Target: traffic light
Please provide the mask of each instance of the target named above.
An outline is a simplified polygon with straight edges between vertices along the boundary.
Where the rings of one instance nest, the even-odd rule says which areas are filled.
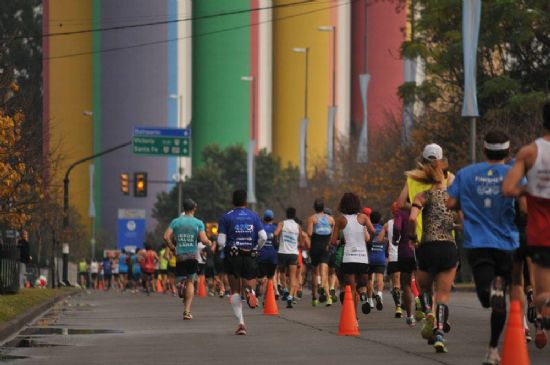
[[[121,173],[120,176],[120,189],[124,196],[125,195],[129,195],[129,174],[127,173]]]
[[[137,197],[146,197],[147,195],[147,173],[145,172],[138,172],[134,173],[134,196]]]
[[[208,238],[210,239],[214,239],[217,237],[218,233],[218,223],[206,223],[206,233]]]

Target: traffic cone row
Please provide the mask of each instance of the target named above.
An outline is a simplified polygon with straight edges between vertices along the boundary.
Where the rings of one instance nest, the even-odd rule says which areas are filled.
[[[160,276],[157,278],[156,291],[158,293],[163,293],[163,289],[162,282]]]
[[[345,336],[359,336],[359,331],[358,327],[354,300],[352,296],[350,285],[346,285],[344,299],[341,313],[340,320],[338,335]]]
[[[502,348],[501,365],[530,365],[525,336],[525,331],[523,323],[523,316],[519,300],[512,300],[510,303],[510,310]]]
[[[264,312],[263,310],[264,315],[277,315],[279,314],[278,309],[275,298],[275,296],[273,288],[273,283],[271,279],[269,279],[267,284],[267,288],[264,306]]]
[[[198,285],[197,296],[200,297],[207,297],[207,292],[205,282],[205,277],[204,275],[200,275],[198,278]]]

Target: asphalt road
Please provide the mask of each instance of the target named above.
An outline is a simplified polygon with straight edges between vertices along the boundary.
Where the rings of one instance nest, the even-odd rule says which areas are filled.
[[[297,304],[294,309],[287,309],[279,302],[280,315],[276,317],[264,316],[261,309],[251,310],[244,305],[248,336],[235,336],[236,321],[227,299],[209,298],[195,298],[192,321],[182,321],[181,316],[182,308],[179,300],[168,295],[155,295],[148,297],[142,294],[107,292],[94,292],[71,298],[60,304],[12,340],[11,344],[1,349],[0,362],[6,361],[10,364],[72,365],[77,364],[225,364],[336,364],[366,363],[383,365],[394,364],[420,365],[441,364],[481,364],[489,338],[489,311],[481,308],[472,292],[453,293],[450,308],[451,332],[447,335],[449,352],[445,354],[438,354],[420,338],[420,326],[409,328],[402,319],[393,319],[393,309],[389,304],[391,297],[386,293],[387,306],[380,312],[375,311],[367,316],[360,314],[360,338],[337,336],[340,306],[311,308],[309,296]],[[550,345],[543,350],[537,350],[533,344],[528,344],[532,365],[550,364]],[[98,330],[109,330],[114,332],[92,333]],[[43,334],[46,330],[55,334]]]

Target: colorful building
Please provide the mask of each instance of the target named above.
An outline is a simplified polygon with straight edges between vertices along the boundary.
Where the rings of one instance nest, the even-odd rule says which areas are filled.
[[[396,88],[403,82],[403,66],[398,53],[406,21],[405,12],[396,12],[395,6],[387,2],[324,0],[301,2],[293,0],[194,0],[119,1],[93,0],[75,2],[68,0],[44,0],[44,33],[52,35],[44,38],[44,111],[45,131],[49,137],[44,151],[49,152],[59,145],[64,157],[61,171],[73,161],[131,140],[132,126],[192,127],[192,158],[145,157],[133,155],[129,147],[95,161],[94,194],[96,228],[114,232],[118,208],[146,208],[149,218],[157,193],[172,188],[175,175],[191,176],[192,168],[201,165],[201,151],[209,144],[229,145],[240,144],[247,148],[250,138],[257,141],[256,150],[266,148],[287,163],[298,164],[300,157],[300,122],[307,115],[307,159],[309,166],[326,164],[328,154],[330,110],[334,109],[334,142],[347,144],[363,115],[358,84],[358,76],[367,72],[372,76],[368,94],[368,117],[371,130],[383,128],[386,114],[400,115],[401,107]],[[71,173],[70,202],[84,218],[88,216],[90,193],[88,168],[85,163]],[[148,197],[143,199],[122,195],[119,190],[120,172],[147,171],[150,181]],[[306,95],[306,55],[307,51],[307,100]]]

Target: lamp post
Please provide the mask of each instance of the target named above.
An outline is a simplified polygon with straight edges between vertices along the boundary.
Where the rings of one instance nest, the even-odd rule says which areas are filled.
[[[181,157],[177,156],[177,173],[175,177],[178,187],[178,215],[181,215],[182,211],[182,199],[183,191],[182,193],[183,187],[182,180],[183,170],[181,164]],[[178,105],[177,116],[177,123],[179,129],[183,127],[183,94],[170,94],[169,97],[176,100]]]
[[[304,116],[301,122],[300,129],[300,173],[299,186],[303,188],[307,187],[307,144],[308,106],[308,84],[309,50],[308,46],[304,48],[298,47],[292,49],[292,51],[296,53],[300,53],[305,55],[305,70],[304,93]]]
[[[95,228],[96,222],[95,218],[96,216],[95,212],[94,191],[94,163],[90,167],[90,198],[88,215],[91,220],[92,229],[90,242],[91,246],[91,258],[95,260],[96,231],[96,226]],[[92,131],[93,129],[93,111],[89,110],[82,111],[82,115],[92,118]],[[92,153],[95,153],[95,147],[93,142],[92,145]],[[92,136],[94,135],[92,132]]]
[[[324,32],[332,32],[332,105],[328,107],[327,132],[327,175],[331,178],[333,177],[334,167],[334,133],[336,110],[336,39],[336,26],[332,25],[327,25],[323,26],[319,26],[317,31]]]
[[[247,193],[247,202],[254,210],[254,206],[257,202],[255,191],[255,165],[254,165],[256,145],[256,78],[253,76],[243,76],[239,79],[246,82],[250,82],[250,98],[252,106],[250,120],[250,133],[248,153],[247,164],[247,182],[248,186]]]

